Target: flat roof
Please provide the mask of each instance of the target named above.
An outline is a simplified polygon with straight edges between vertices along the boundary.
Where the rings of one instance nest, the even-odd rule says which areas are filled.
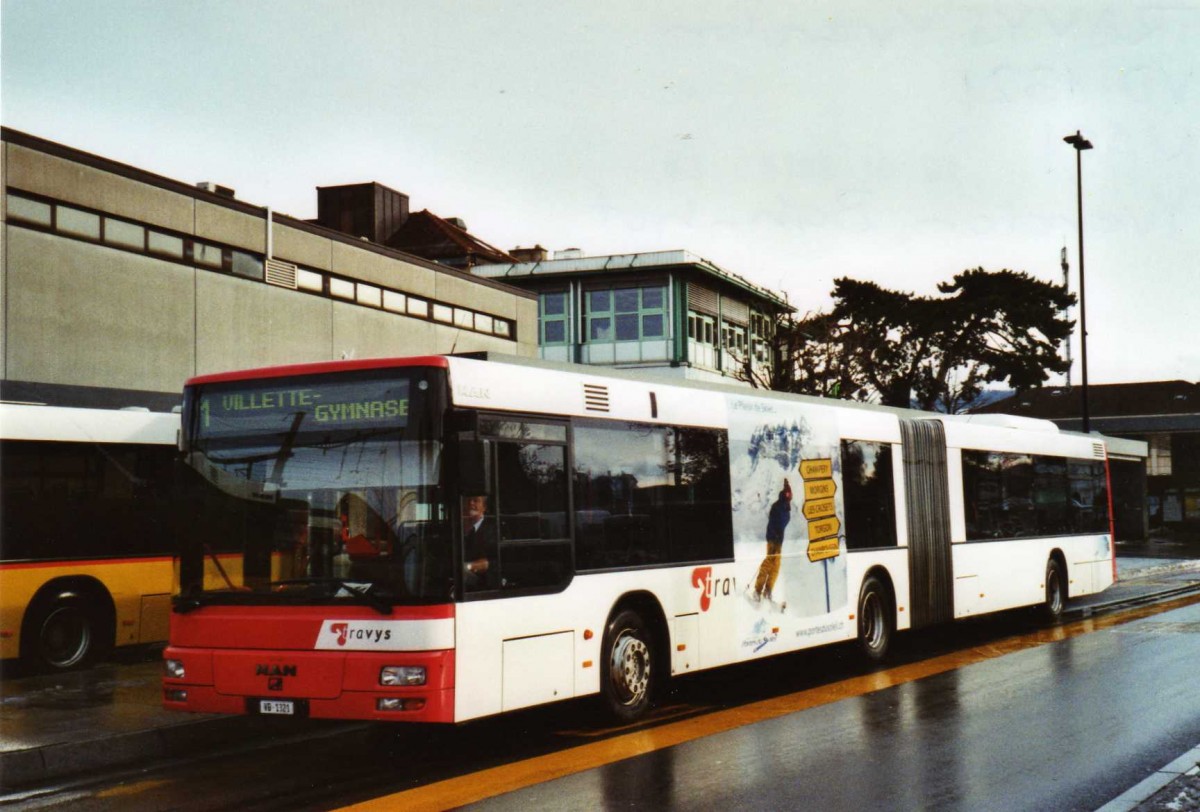
[[[190,184],[7,127],[0,127],[0,140],[117,175],[132,180],[239,212],[265,218],[268,208],[214,193]],[[517,286],[510,285],[425,259],[375,242],[365,241],[344,233],[271,209],[271,215],[273,222],[346,244],[356,248],[496,289],[523,298],[531,298],[530,292]]]
[[[795,309],[781,296],[721,267],[715,263],[689,251],[680,249],[624,254],[601,255],[527,262],[476,265],[472,270],[476,275],[496,279],[524,277],[622,272],[670,267],[689,266],[716,277],[790,312]]]

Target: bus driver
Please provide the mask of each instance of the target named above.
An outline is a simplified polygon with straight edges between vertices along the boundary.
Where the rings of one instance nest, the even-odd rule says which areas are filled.
[[[481,495],[464,497],[462,504],[465,589],[472,590],[495,588],[495,577],[491,570],[491,560],[496,550],[497,537],[494,519],[487,515],[487,497]]]

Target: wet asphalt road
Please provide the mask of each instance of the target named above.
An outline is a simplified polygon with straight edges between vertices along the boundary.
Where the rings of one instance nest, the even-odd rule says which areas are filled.
[[[885,690],[732,731],[492,799],[479,806],[491,810],[543,808],[574,809],[623,808],[728,809],[739,808],[838,810],[886,809],[1039,810],[1094,810],[1200,740],[1200,698],[1195,664],[1200,656],[1200,604],[976,664]]]
[[[486,799],[477,806],[488,809],[848,809],[1094,810],[1200,740],[1200,709],[1194,663],[1200,661],[1200,603],[965,665],[897,685],[728,730]],[[205,758],[155,764],[117,774],[75,780],[5,801],[14,809],[328,809],[491,768],[499,768],[544,754],[568,754],[583,744],[621,735],[598,723],[589,703],[569,703],[456,728],[370,727],[321,739],[281,738],[264,748],[231,750]],[[805,689],[837,692],[866,671],[845,646],[704,674],[678,683],[667,714],[701,723],[721,707],[735,707]],[[1006,652],[1005,639],[1034,630],[1024,614],[902,637],[892,665],[991,647]],[[380,808],[405,808],[405,798],[396,796]],[[657,732],[679,723],[663,720]]]

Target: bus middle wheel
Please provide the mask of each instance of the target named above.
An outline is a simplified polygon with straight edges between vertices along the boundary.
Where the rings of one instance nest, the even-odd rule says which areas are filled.
[[[866,658],[873,662],[882,661],[886,656],[894,629],[894,616],[891,610],[891,594],[887,587],[878,577],[871,575],[864,580],[860,593],[858,607],[858,640],[860,649]]]

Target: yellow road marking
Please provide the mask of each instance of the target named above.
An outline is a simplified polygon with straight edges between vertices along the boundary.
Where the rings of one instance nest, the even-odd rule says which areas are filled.
[[[148,779],[130,784],[124,784],[104,789],[96,793],[94,797],[101,798],[109,798],[135,795],[145,791],[159,787],[169,783],[166,779]]]
[[[343,808],[357,812],[403,809],[411,811],[451,809],[548,781],[744,726],[899,685],[1012,653],[1119,625],[1200,602],[1200,596],[1191,596],[1159,604],[1134,609],[1112,615],[1083,620],[989,643],[915,663],[680,721],[457,777]]]

